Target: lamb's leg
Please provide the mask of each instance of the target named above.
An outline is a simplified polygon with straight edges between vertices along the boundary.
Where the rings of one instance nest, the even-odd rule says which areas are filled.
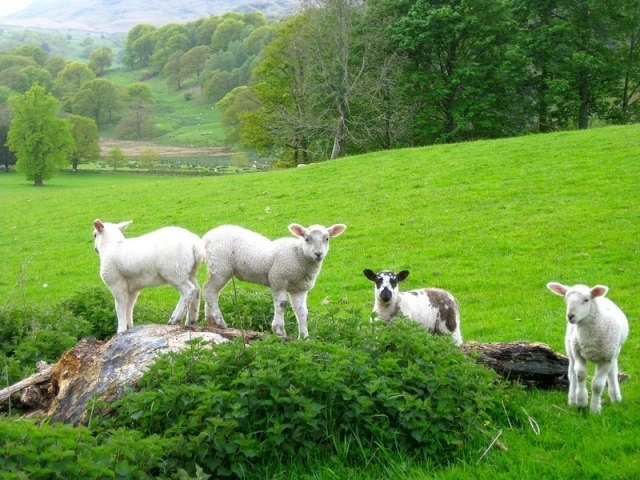
[[[200,301],[200,297],[201,293],[197,278],[197,273],[199,265],[195,265],[191,272],[190,271],[189,280],[192,285],[194,292],[188,305],[186,320],[186,325],[192,326],[197,324],[199,316]]]
[[[282,337],[286,337],[286,334],[284,320],[284,315],[286,307],[287,301],[287,295],[286,291],[282,290],[272,291],[272,293],[274,304],[274,318],[272,324],[272,331],[277,335]]]
[[[612,366],[612,362],[603,362],[597,364],[594,378],[593,378],[591,387],[592,393],[591,404],[590,409],[592,413],[601,413],[601,398],[603,390],[607,380],[607,378]]]
[[[568,406],[577,405],[578,384],[578,380],[576,375],[574,355],[571,344],[572,339],[571,334],[571,330],[568,326],[565,338],[565,348],[568,360],[568,379],[569,383],[568,396]]]
[[[117,328],[117,333],[121,333],[127,330],[127,311],[126,307],[127,303],[127,298],[120,299],[117,297],[115,297],[115,307],[117,318],[118,325]]]
[[[611,402],[620,402],[622,399],[621,391],[619,386],[618,375],[618,367],[617,358],[612,361],[612,364],[607,377],[608,391]]]
[[[568,396],[568,405],[572,406],[577,404],[577,397],[578,383],[575,371],[575,361],[570,353],[568,356],[569,363],[568,370],[568,379],[569,383]]]
[[[138,291],[128,292],[128,296],[126,308],[126,321],[127,329],[133,328],[133,315],[134,307],[138,297],[140,290],[136,290]]]
[[[586,385],[587,373],[587,367],[586,362],[583,358],[575,357],[574,360],[574,369],[576,380],[576,403],[579,408],[586,408],[588,403],[588,393]]]
[[[200,288],[196,278],[192,278],[191,281],[194,286],[195,290],[188,308],[186,323],[188,325],[196,325],[198,321],[199,316],[200,298]]]
[[[298,338],[304,338],[308,337],[308,333],[307,318],[308,314],[307,303],[307,291],[301,292],[291,293],[290,296],[292,307],[295,313],[298,325],[299,335],[298,333]]]
[[[191,306],[196,290],[195,286],[189,281],[179,285],[173,285],[180,293],[180,298],[168,322],[169,325],[174,325],[180,322],[187,315],[187,311]]]
[[[118,322],[117,333],[122,333],[133,326],[132,319],[132,314],[133,306],[137,297],[137,293],[128,291],[127,285],[121,282],[117,282],[109,286],[115,302],[115,308]]]
[[[219,308],[218,301],[220,293],[231,278],[222,281],[211,275],[210,274],[202,289],[202,295],[205,301],[205,317],[209,326],[216,326],[219,328],[226,328],[226,324],[223,317],[222,313]]]

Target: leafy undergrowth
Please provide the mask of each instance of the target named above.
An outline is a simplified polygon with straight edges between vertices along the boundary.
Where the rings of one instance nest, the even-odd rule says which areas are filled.
[[[381,452],[395,452],[417,460],[426,460],[443,465],[487,442],[487,426],[505,423],[507,393],[492,372],[471,361],[446,339],[430,336],[414,323],[402,321],[380,326],[361,325],[355,320],[343,319],[339,322],[323,322],[326,326],[314,340],[289,342],[272,336],[246,347],[240,342],[219,346],[213,351],[196,342],[189,351],[165,357],[139,382],[139,391],[131,392],[114,405],[102,405],[102,417],[94,411],[92,426],[98,430],[128,429],[173,440],[182,446],[164,457],[195,476],[197,466],[213,477],[255,478],[275,463],[310,462],[339,454],[348,465],[370,464]]]

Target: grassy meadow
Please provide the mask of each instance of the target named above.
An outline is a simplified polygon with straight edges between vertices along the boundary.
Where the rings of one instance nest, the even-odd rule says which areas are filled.
[[[289,223],[346,223],[348,231],[334,240],[315,288],[309,293],[310,333],[314,332],[314,313],[329,308],[351,309],[366,319],[372,306],[372,285],[361,273],[364,268],[412,271],[403,289],[437,285],[453,292],[461,303],[463,339],[485,342],[523,340],[544,342],[562,352],[565,326],[563,301],[546,290],[547,281],[609,285],[609,295],[628,315],[631,333],[620,357],[620,369],[631,376],[622,386],[623,404],[610,406],[607,395],[601,416],[592,416],[567,408],[565,392],[528,391],[520,426],[504,431],[500,439],[506,449],[496,447],[442,471],[400,460],[383,470],[346,471],[331,461],[310,470],[288,471],[288,476],[311,479],[360,478],[446,479],[475,478],[635,478],[640,467],[640,345],[638,333],[640,244],[640,126],[626,126],[381,152],[316,164],[303,168],[233,176],[186,178],[115,175],[59,174],[38,189],[18,174],[0,174],[0,259],[0,308],[23,304],[51,305],[83,287],[101,287],[97,257],[92,244],[92,220],[97,217],[105,221],[135,220],[126,233],[132,237],[166,225],[179,225],[201,234],[222,223],[240,224],[273,238],[287,235]],[[168,317],[178,297],[172,289],[162,287],[142,292],[140,301],[155,303]],[[258,292],[271,302],[264,288],[239,283],[238,289]],[[230,287],[222,295],[232,296]]]

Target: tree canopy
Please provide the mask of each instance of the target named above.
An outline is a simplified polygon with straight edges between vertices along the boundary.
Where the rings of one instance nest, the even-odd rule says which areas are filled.
[[[298,13],[284,20],[269,20],[257,12],[214,15],[184,24],[137,25],[127,33],[121,59],[126,69],[139,71],[140,82],[159,76],[170,89],[185,90],[184,99],[197,95],[220,111],[228,143],[282,160],[282,164],[303,163],[374,150],[590,127],[595,124],[639,122],[640,118],[640,11],[637,0],[585,1],[553,0],[301,0]],[[63,111],[92,118],[100,128],[115,124],[119,138],[150,138],[157,134],[154,103],[134,96],[104,76],[112,61],[111,52],[88,38],[86,44],[88,62],[64,60],[41,46],[25,45],[0,54],[0,86],[21,94],[37,82],[61,100]]]

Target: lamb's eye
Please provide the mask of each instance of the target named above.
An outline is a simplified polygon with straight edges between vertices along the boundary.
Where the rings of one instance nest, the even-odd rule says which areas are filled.
[[[586,298],[584,299],[583,299],[582,303],[585,304],[589,302],[589,300],[590,299]]]

